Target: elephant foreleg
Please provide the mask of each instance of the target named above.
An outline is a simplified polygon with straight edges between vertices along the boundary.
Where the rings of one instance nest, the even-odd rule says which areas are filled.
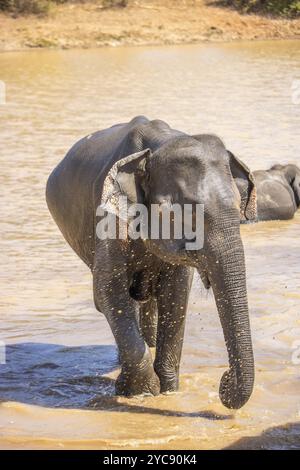
[[[158,394],[160,390],[159,379],[154,371],[152,357],[149,348],[145,342],[139,327],[139,307],[137,302],[132,299],[128,291],[127,278],[127,274],[117,267],[112,266],[109,272],[104,272],[101,266],[102,262],[98,267],[96,266],[93,273],[94,291],[94,297],[96,308],[106,316],[117,344],[121,365],[121,372],[116,382],[116,394],[129,396],[149,393],[154,395]]]
[[[179,382],[179,369],[183,342],[186,314],[190,289],[192,284],[193,272],[192,268],[181,266],[168,266],[161,274],[157,294],[158,318],[156,356],[154,366],[157,374],[160,380],[160,392],[169,392],[178,390]]]

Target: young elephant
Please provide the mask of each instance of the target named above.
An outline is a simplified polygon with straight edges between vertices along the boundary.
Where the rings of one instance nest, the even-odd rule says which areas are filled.
[[[150,394],[177,390],[179,369],[186,313],[193,272],[195,267],[207,284],[212,286],[224,334],[229,360],[229,370],[221,377],[220,399],[227,408],[239,408],[246,403],[252,392],[254,380],[254,364],[248,310],[244,253],[240,232],[240,209],[246,219],[255,218],[255,189],[249,170],[238,161],[233,159],[246,186],[241,196],[233,178],[228,154],[221,140],[214,136],[193,137],[172,129],[164,121],[150,121],[144,117],[137,117],[130,122],[97,132],[81,140],[73,146],[48,179],[46,194],[49,210],[68,243],[90,268],[93,275],[95,307],[107,317],[118,347],[122,370],[116,382],[116,393],[125,395]],[[129,203],[139,203],[150,210],[155,204],[160,214],[164,207],[176,203],[182,209],[187,203],[194,208],[198,204],[204,205],[204,245],[200,248],[189,249],[186,237],[130,238],[98,237],[97,220],[99,205],[107,207],[121,219],[121,214],[116,205],[119,196],[127,196]],[[147,342],[147,309],[157,309],[158,315],[156,353],[154,365]]]
[[[288,165],[276,165],[265,171],[253,171],[257,193],[257,215],[259,221],[274,220],[284,220],[293,218],[295,213],[300,205],[300,169],[295,165],[290,164]]]

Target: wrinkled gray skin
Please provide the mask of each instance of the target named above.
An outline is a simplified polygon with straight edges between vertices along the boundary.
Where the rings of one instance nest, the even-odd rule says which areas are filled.
[[[254,380],[254,365],[248,311],[244,254],[240,233],[240,218],[255,218],[255,190],[249,170],[239,161],[231,159],[219,138],[206,135],[193,137],[172,129],[164,121],[150,121],[143,117],[137,117],[128,123],[117,125],[84,138],[75,144],[49,177],[46,194],[48,206],[53,217],[68,243],[80,257],[92,269],[95,307],[107,317],[118,347],[122,370],[116,382],[116,394],[131,395],[177,391],[178,378],[187,306],[194,268],[198,270],[206,287],[212,286],[223,330],[229,358],[229,369],[222,377],[219,391],[221,400],[227,408],[239,408],[246,403],[252,392]],[[185,240],[101,240],[95,235],[96,209],[101,202],[114,202],[114,195],[126,194],[131,202],[141,202],[148,206],[152,203],[200,203],[205,205],[205,238],[203,250],[185,251]],[[248,188],[241,197],[232,176],[234,172],[238,173]],[[156,354],[154,364],[149,347],[156,344]],[[155,327],[156,311],[158,319],[156,336]]]
[[[257,193],[257,215],[259,221],[274,220],[285,220],[293,218],[295,213],[300,205],[300,169],[295,165],[290,164],[288,165],[276,165],[265,171],[257,171],[253,172]]]

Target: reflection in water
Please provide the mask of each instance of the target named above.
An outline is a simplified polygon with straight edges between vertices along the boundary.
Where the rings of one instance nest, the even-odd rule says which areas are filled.
[[[1,202],[1,232],[2,238],[0,283],[1,339],[7,343],[7,364],[0,367],[0,447],[27,448],[210,448],[257,446],[268,448],[297,448],[298,423],[300,416],[300,390],[299,367],[292,359],[295,346],[300,337],[300,213],[291,221],[246,225],[241,228],[247,261],[248,288],[256,366],[256,383],[253,397],[243,409],[233,412],[224,408],[218,398],[219,380],[227,364],[226,350],[212,294],[206,292],[197,278],[191,295],[181,370],[181,387],[179,393],[166,396],[127,399],[113,396],[114,380],[118,373],[117,355],[112,335],[105,320],[93,307],[90,272],[65,243],[49,215],[44,199],[45,182],[50,171],[78,138],[95,130],[130,119],[137,114],[164,119],[173,126],[191,133],[213,132],[223,137],[228,148],[240,155],[252,169],[266,168],[277,161],[299,163],[300,107],[291,102],[291,83],[299,74],[300,46],[296,41],[174,47],[104,49],[80,51],[42,51],[1,54],[0,59],[0,78],[6,82],[8,104],[0,106]]]

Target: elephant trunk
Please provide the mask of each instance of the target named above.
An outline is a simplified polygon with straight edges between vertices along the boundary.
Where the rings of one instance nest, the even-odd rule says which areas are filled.
[[[212,286],[223,331],[229,359],[229,370],[225,372],[221,380],[219,393],[222,403],[228,408],[239,409],[247,402],[251,395],[254,383],[254,363],[249,319],[245,268],[244,251],[240,235],[238,223],[230,226],[223,223],[222,230],[218,227],[208,241],[209,273],[209,278]]]

